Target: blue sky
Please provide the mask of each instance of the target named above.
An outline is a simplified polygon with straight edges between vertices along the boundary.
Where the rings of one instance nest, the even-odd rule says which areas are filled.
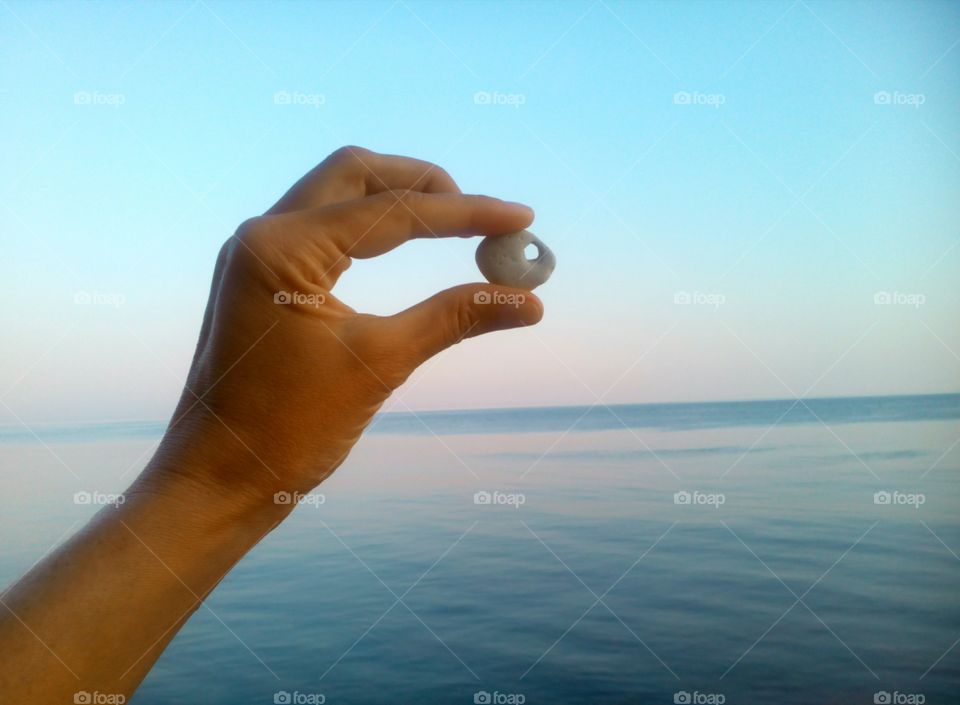
[[[437,408],[817,396],[956,391],[960,386],[960,198],[960,8],[950,3],[621,3],[605,0],[591,3],[37,3],[3,2],[0,11],[3,96],[0,190],[3,194],[0,422],[167,417],[192,354],[216,251],[240,221],[267,208],[290,184],[336,147],[350,143],[439,162],[468,190],[524,201],[538,211],[533,230],[557,251],[559,269],[540,291],[547,314],[541,326],[471,341],[428,364],[401,391],[404,406]],[[357,263],[343,279],[337,293],[356,308],[380,314],[399,310],[446,286],[477,279],[472,241],[415,242],[377,261]]]

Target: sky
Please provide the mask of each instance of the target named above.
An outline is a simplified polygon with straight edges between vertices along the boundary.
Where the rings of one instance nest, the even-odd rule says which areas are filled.
[[[299,177],[341,144],[432,160],[448,170],[464,190],[525,202],[538,212],[532,228],[557,254],[556,274],[538,292],[547,310],[540,326],[470,340],[426,364],[398,392],[393,408],[431,409],[957,392],[960,385],[960,5],[934,2],[522,2],[232,3],[207,0],[158,3],[37,3],[0,1],[0,204],[0,274],[5,302],[0,308],[0,423],[166,418],[171,413],[192,355],[217,250],[243,219],[264,211]],[[482,280],[473,261],[475,240],[413,242],[377,260],[354,263],[335,293],[360,311],[391,314],[453,284]]]

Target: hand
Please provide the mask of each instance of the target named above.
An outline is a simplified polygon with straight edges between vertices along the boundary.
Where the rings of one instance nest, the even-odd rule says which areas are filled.
[[[383,402],[424,360],[472,335],[539,322],[543,304],[530,292],[497,287],[500,292],[522,294],[520,306],[477,302],[474,294],[494,288],[486,284],[468,284],[445,290],[402,312],[385,317],[359,313],[333,295],[334,285],[353,260],[379,256],[412,238],[506,234],[528,227],[534,216],[528,207],[484,196],[463,195],[450,176],[433,164],[403,157],[380,155],[354,146],[340,149],[296,183],[267,214],[246,221],[221,249],[197,349],[181,400],[157,456],[163,459],[189,453],[191,463],[159,462],[165,472],[194,473],[189,479],[224,492],[270,502],[276,491],[307,492],[337,469]],[[154,481],[148,469],[141,483]],[[197,463],[198,451],[208,462]]]

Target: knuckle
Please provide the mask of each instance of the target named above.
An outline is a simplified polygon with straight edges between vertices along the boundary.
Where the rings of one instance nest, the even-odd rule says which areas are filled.
[[[500,199],[486,195],[474,195],[470,197],[470,199],[475,207],[480,208],[488,208],[493,207],[503,202]]]
[[[465,202],[465,210],[471,229],[477,229],[481,227],[486,215],[495,209],[500,200],[491,196],[481,195],[471,195]]]
[[[419,206],[427,195],[422,192],[410,189],[393,189],[383,191],[370,198],[374,199],[378,204],[378,210],[382,209],[409,220],[415,218]]]
[[[425,193],[412,189],[401,189],[392,191],[393,196],[407,206],[413,208],[420,204],[425,197]]]
[[[453,183],[453,178],[446,169],[438,165],[430,163],[428,167],[427,175],[436,181],[449,183]]]
[[[267,217],[262,216],[255,216],[243,221],[238,227],[234,235],[235,239],[247,245],[257,244],[265,235],[268,225]]]
[[[256,216],[246,220],[238,226],[234,234],[223,246],[221,253],[227,258],[248,254],[257,256],[266,251],[273,227],[271,219],[266,216]]]
[[[370,157],[373,153],[365,148],[353,145],[346,145],[335,150],[328,158],[329,161],[340,164],[354,164],[362,162],[363,158]]]

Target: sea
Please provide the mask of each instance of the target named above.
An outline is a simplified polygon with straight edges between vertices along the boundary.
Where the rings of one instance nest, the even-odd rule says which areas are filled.
[[[369,703],[759,703],[960,703],[960,394],[939,395],[386,413],[378,416],[342,467],[312,493],[228,575],[176,637],[130,702],[136,705],[184,704]],[[0,427],[0,583],[9,584],[98,510],[98,499],[123,491],[154,450],[166,424],[158,421]]]

